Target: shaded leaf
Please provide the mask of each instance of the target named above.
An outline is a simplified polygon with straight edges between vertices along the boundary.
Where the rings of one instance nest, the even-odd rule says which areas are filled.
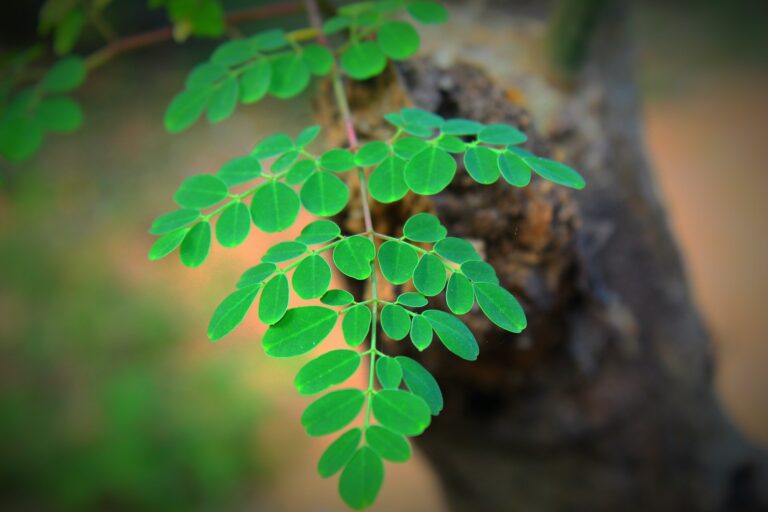
[[[479,348],[476,340],[474,336],[464,323],[452,315],[438,310],[427,310],[422,314],[431,324],[438,337],[447,349],[463,359],[472,361],[476,359],[479,353]]]

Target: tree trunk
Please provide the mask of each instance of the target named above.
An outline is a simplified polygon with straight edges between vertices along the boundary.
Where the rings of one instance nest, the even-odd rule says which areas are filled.
[[[502,283],[520,299],[530,323],[521,336],[500,331],[475,311],[464,318],[482,345],[479,361],[468,364],[435,347],[417,356],[435,374],[447,401],[443,412],[417,442],[434,467],[453,511],[663,511],[768,510],[766,457],[744,441],[725,417],[712,391],[713,367],[710,340],[691,299],[680,256],[670,232],[643,146],[625,8],[611,9],[599,28],[588,62],[566,99],[561,129],[548,138],[538,136],[527,112],[511,103],[481,69],[465,64],[439,69],[428,61],[407,65],[389,76],[349,91],[362,137],[387,136],[379,117],[410,102],[443,115],[515,124],[530,134],[529,149],[566,161],[585,174],[587,189],[572,193],[538,179],[523,190],[502,183],[481,187],[461,172],[446,191],[430,199],[420,197],[401,204],[374,207],[379,230],[396,232],[408,216],[417,211],[436,210],[451,234],[474,240],[497,271]],[[318,111],[325,124],[334,124],[329,101],[320,101]],[[346,218],[348,229],[360,231],[360,219]]]

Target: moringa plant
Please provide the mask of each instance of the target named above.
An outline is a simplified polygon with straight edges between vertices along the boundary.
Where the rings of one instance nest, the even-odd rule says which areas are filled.
[[[247,270],[213,313],[207,333],[211,340],[218,341],[238,326],[258,300],[257,317],[268,327],[261,341],[266,354],[279,359],[313,353],[339,323],[348,348],[318,354],[300,369],[294,383],[300,395],[319,396],[304,411],[301,422],[309,436],[337,435],[318,460],[318,474],[327,478],[339,473],[339,494],[351,508],[362,509],[373,504],[384,480],[384,461],[405,462],[412,456],[408,438],[422,434],[444,406],[439,384],[425,367],[411,357],[393,355],[383,342],[409,340],[418,351],[428,350],[434,339],[460,358],[471,362],[479,356],[478,342],[459,317],[478,307],[496,326],[517,334],[527,326],[524,310],[469,241],[450,235],[436,216],[422,212],[406,220],[399,237],[375,231],[369,201],[393,204],[410,193],[430,196],[442,192],[454,179],[460,157],[470,178],[486,186],[502,180],[515,187],[526,187],[534,175],[577,190],[586,184],[578,173],[562,163],[537,156],[521,147],[527,136],[513,126],[442,117],[422,109],[408,108],[383,116],[392,127],[390,138],[359,143],[344,89],[344,79],[365,80],[383,73],[389,62],[407,59],[419,50],[420,36],[403,14],[420,23],[433,24],[447,20],[447,9],[434,1],[392,0],[347,4],[323,22],[314,0],[306,1],[311,27],[288,32],[275,29],[227,41],[187,75],[184,89],[170,103],[163,119],[168,132],[182,132],[204,115],[214,124],[229,118],[239,103],[251,104],[269,95],[282,99],[293,98],[309,86],[312,76],[328,77],[347,133],[348,146],[313,153],[309,146],[320,135],[320,126],[310,126],[293,137],[282,132],[263,139],[251,152],[226,162],[216,173],[191,176],[183,181],[173,197],[179,208],[154,220],[149,233],[159,236],[148,253],[153,261],[177,251],[184,266],[199,267],[207,259],[214,235],[220,246],[232,248],[243,243],[254,227],[269,234],[283,231],[294,225],[301,208],[319,218],[304,227],[297,238],[271,246],[258,264]],[[66,94],[79,85],[88,71],[121,49],[115,46],[86,60],[68,56],[55,65],[36,86],[14,96],[0,118],[0,153],[12,159],[23,159],[38,149],[45,131],[71,131],[82,123],[80,108]],[[151,6],[168,8],[175,38],[224,32],[224,15],[217,0],[151,0]],[[343,173],[357,173],[364,232],[346,235],[332,218],[347,209],[351,192]],[[81,14],[64,14],[54,29],[63,53],[75,43]],[[348,278],[365,283],[366,295],[360,298],[343,289],[330,289],[333,268]],[[368,369],[367,387],[328,390],[344,383],[363,366]],[[377,296],[379,278],[401,292],[392,302]],[[431,301],[443,293],[448,311],[435,308]],[[310,303],[289,309],[291,294]],[[109,2],[72,1],[65,5],[101,5]]]
[[[410,23],[396,18],[403,7],[419,23],[441,23],[448,17],[445,8],[435,2],[395,0],[347,5],[322,25],[313,1],[307,3],[313,27],[288,33],[276,29],[225,43],[188,75],[185,90],[174,98],[165,114],[165,127],[172,132],[182,131],[204,114],[214,123],[227,119],[239,102],[252,103],[269,94],[278,98],[292,98],[308,85],[311,75],[329,76],[348,135],[348,147],[313,153],[307,147],[320,133],[320,126],[310,126],[294,137],[280,132],[265,138],[249,153],[226,163],[215,173],[186,178],[173,197],[180,209],[158,217],[149,231],[159,237],[150,250],[149,259],[159,259],[178,249],[182,263],[193,268],[203,264],[209,252],[214,232],[221,247],[236,247],[247,238],[253,226],[266,233],[282,232],[294,224],[301,208],[322,219],[307,224],[296,239],[270,246],[259,263],[244,272],[234,288],[213,313],[207,334],[217,342],[239,325],[258,299],[257,318],[268,327],[261,342],[268,357],[287,358],[313,353],[339,322],[348,347],[316,355],[299,370],[294,383],[300,395],[319,396],[305,410],[300,421],[309,436],[337,436],[320,457],[317,468],[323,478],[339,473],[339,494],[351,508],[362,509],[373,504],[384,480],[384,461],[405,462],[412,456],[408,437],[421,435],[444,406],[439,384],[422,364],[407,356],[390,357],[378,329],[393,341],[408,339],[419,352],[428,349],[435,338],[448,350],[464,360],[474,361],[480,352],[474,335],[458,317],[472,311],[475,302],[492,323],[515,334],[527,327],[523,309],[468,240],[450,236],[437,217],[423,212],[409,218],[397,237],[375,231],[368,201],[397,202],[410,193],[432,196],[449,186],[457,171],[456,158],[462,158],[466,171],[477,183],[489,185],[501,179],[515,187],[527,187],[533,174],[576,190],[585,186],[581,175],[563,164],[536,156],[520,147],[527,137],[513,126],[445,118],[414,107],[383,116],[393,129],[390,139],[358,143],[342,80],[370,78],[383,72],[389,60],[403,60],[418,51],[419,35]],[[357,172],[365,232],[346,235],[332,219],[347,207],[351,191],[341,174]],[[365,282],[366,297],[358,297],[343,289],[330,289],[333,268],[350,279]],[[397,288],[413,285],[390,302],[377,296],[378,278]],[[366,358],[368,371],[366,388],[342,386],[361,366]],[[430,307],[430,299],[444,293],[449,312]],[[289,309],[291,295],[312,303]]]

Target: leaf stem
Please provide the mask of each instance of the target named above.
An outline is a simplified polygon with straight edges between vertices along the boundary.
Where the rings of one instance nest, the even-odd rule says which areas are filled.
[[[370,421],[372,396],[374,392],[375,364],[376,356],[379,352],[376,345],[377,341],[378,310],[376,258],[373,259],[371,277],[371,307],[372,308],[369,383],[366,393],[367,397],[364,416],[364,431],[368,428]],[[336,102],[344,124],[349,146],[352,151],[356,150],[359,144],[351,112],[344,89],[340,66],[335,56],[331,76],[333,90]],[[361,200],[361,204],[366,232],[372,243],[375,241],[373,225],[368,198],[368,191],[365,173],[362,167],[357,167]],[[322,34],[322,18],[316,0],[305,0],[307,11],[311,25]],[[323,35],[318,35],[318,41],[333,51],[327,40]]]

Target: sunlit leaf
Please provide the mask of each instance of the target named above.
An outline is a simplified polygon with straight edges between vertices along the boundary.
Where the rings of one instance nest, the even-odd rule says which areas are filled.
[[[442,393],[437,382],[430,372],[418,362],[410,358],[403,356],[398,356],[397,359],[401,366],[405,383],[409,390],[426,401],[433,416],[439,415],[443,408],[443,398]]]
[[[340,430],[349,424],[361,411],[365,398],[364,393],[358,389],[346,389],[331,392],[318,399],[308,406],[302,415],[301,422],[309,436],[320,436],[329,434]]]
[[[431,254],[425,254],[420,259],[414,271],[413,278],[414,287],[425,296],[434,296],[440,293],[446,285],[446,270],[442,261],[437,257]]]
[[[312,350],[318,345],[329,335],[336,323],[338,315],[334,310],[319,306],[306,306],[287,310],[279,321],[268,328],[262,339],[263,346],[267,355],[274,357],[292,357],[304,354]]]
[[[284,317],[287,311],[290,291],[287,277],[283,274],[277,274],[268,281],[263,289],[259,304],[258,316],[260,321],[265,324],[270,325],[274,324]]]
[[[323,257],[319,255],[311,255],[304,259],[296,268],[293,275],[292,280],[293,289],[300,298],[307,300],[319,298],[328,290],[331,280],[331,271],[330,267]]]
[[[475,361],[479,353],[479,348],[476,340],[474,336],[467,326],[453,315],[437,310],[427,310],[422,315],[429,321],[438,337],[447,349],[463,359],[471,361]]]
[[[294,223],[298,215],[300,207],[299,197],[293,189],[283,183],[275,181],[262,185],[254,194],[251,205],[251,212],[254,224],[263,231],[269,233],[278,232],[288,228]]]
[[[331,444],[323,453],[319,460],[317,468],[321,477],[326,478],[332,476],[342,469],[350,460],[357,450],[362,438],[362,430],[359,428],[353,428],[342,435]]]
[[[493,283],[475,283],[474,288],[478,304],[487,317],[495,324],[504,329],[514,333],[518,333],[525,329],[527,323],[525,315],[519,303],[509,291]]]
[[[361,304],[351,307],[345,314],[342,323],[342,329],[344,337],[348,345],[352,347],[358,346],[362,343],[369,332],[371,327],[372,317],[371,311],[367,305]]]
[[[372,408],[374,416],[384,427],[406,436],[415,436],[421,434],[429,425],[431,420],[430,409],[426,402],[420,397],[407,391],[390,389],[380,391],[373,396],[372,403]]]
[[[375,256],[375,248],[372,242],[367,238],[360,235],[348,238],[339,243],[333,250],[333,258],[335,266],[344,274],[355,279],[362,280],[367,279],[371,272],[371,263]]]
[[[253,287],[238,290],[228,295],[216,309],[210,321],[208,328],[208,337],[213,341],[217,341],[229,333],[241,323],[252,305],[259,290],[259,286],[251,286]]]
[[[407,312],[402,306],[386,304],[381,311],[381,322],[382,328],[385,334],[394,340],[400,340],[406,337],[410,329],[410,318]]]
[[[318,393],[347,380],[357,371],[362,359],[359,352],[352,350],[340,349],[328,352],[310,361],[301,368],[294,381],[294,385],[301,395],[310,395]]]

